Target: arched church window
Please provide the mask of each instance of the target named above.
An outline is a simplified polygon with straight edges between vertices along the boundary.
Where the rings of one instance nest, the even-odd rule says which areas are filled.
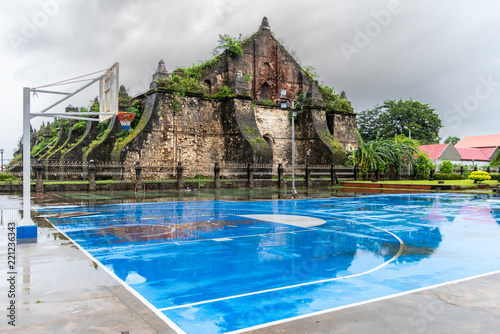
[[[209,81],[208,79],[204,81],[205,86],[206,85],[208,92],[208,94],[211,94],[212,92],[212,85],[210,81],[210,79]]]
[[[261,86],[260,91],[259,100],[261,101],[266,100],[270,100],[270,88],[269,84],[265,83]]]

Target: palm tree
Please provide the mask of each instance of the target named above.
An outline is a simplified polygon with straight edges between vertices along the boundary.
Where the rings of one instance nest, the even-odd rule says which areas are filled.
[[[404,166],[413,163],[418,152],[418,142],[414,140],[409,139],[403,135],[397,136],[392,139],[382,139],[378,137],[375,140],[364,142],[358,132],[357,133],[360,145],[357,149],[352,152],[353,162],[354,166],[360,168],[364,178],[367,179],[370,173],[387,172],[397,177]]]

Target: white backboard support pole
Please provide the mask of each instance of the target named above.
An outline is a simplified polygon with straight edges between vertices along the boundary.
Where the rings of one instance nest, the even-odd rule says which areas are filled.
[[[30,156],[31,146],[30,139],[31,141],[30,121],[31,117],[30,112],[30,95],[31,89],[25,86],[23,89],[23,181],[22,179],[23,187],[23,217],[20,223],[21,226],[35,225],[31,218],[30,199],[31,201],[31,179]]]

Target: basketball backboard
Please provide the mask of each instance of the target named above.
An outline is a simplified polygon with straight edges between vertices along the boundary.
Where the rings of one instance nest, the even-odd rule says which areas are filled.
[[[112,113],[117,116],[118,112],[119,74],[119,64],[115,63],[105,74],[99,81],[99,91],[100,113]],[[101,122],[105,121],[113,116],[111,115],[99,115],[99,121]]]

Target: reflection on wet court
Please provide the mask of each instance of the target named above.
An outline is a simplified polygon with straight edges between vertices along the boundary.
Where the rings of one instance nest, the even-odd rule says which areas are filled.
[[[97,260],[187,333],[214,333],[234,331],[344,306],[500,270],[500,201],[498,197],[452,194],[418,194],[414,195],[389,195],[346,198],[236,202],[211,200],[181,202],[52,207],[38,208],[41,213]]]

